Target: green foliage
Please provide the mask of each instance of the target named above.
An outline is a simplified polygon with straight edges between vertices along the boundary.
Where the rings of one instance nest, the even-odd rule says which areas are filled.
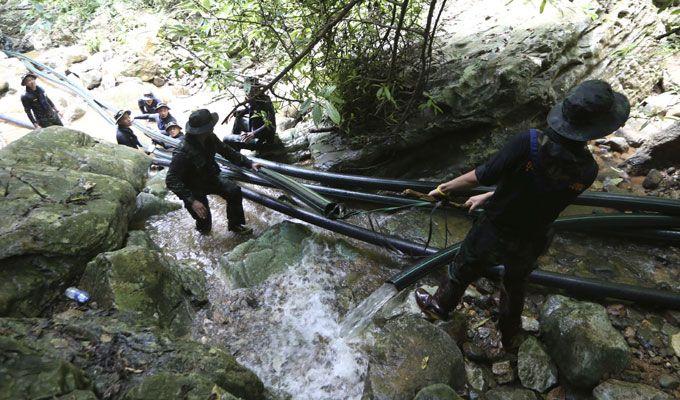
[[[111,0],[30,0],[33,7],[29,12],[32,17],[39,18],[42,22],[50,27],[60,18],[71,17],[77,21],[88,21],[95,12],[103,5],[110,5]]]
[[[317,124],[325,120],[342,127],[384,128],[386,122],[396,125],[408,113],[417,110],[425,77],[421,72],[429,65],[421,65],[421,44],[423,40],[423,15],[431,1],[421,0],[409,1],[400,24],[401,3],[387,0],[359,2],[343,20],[332,28],[303,60],[294,66],[275,88],[277,93],[282,93],[300,103],[299,108],[303,113],[309,112]],[[251,62],[266,67],[271,73],[260,76],[265,83],[285,67],[311,42],[324,25],[334,17],[348,1],[328,0],[184,0],[172,7],[175,22],[167,25],[162,34],[175,56],[172,64],[175,71],[202,77],[213,87],[223,89],[244,78],[234,71],[231,65]]]

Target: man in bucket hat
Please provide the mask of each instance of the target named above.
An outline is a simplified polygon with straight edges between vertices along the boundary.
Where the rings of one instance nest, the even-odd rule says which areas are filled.
[[[214,127],[218,121],[218,115],[206,109],[202,109],[192,112],[186,125],[186,137],[180,146],[173,152],[173,156],[166,179],[167,187],[183,201],[186,208],[196,222],[196,229],[201,233],[206,234],[210,232],[212,225],[211,215],[207,195],[214,194],[221,196],[227,201],[227,209],[228,229],[238,234],[249,234],[253,230],[245,226],[245,219],[242,203],[241,188],[230,180],[220,175],[220,169],[214,158],[216,152],[236,165],[258,170],[260,165],[251,161],[219,140],[213,132]]]
[[[138,106],[142,114],[152,114],[156,113],[156,109],[160,101],[154,96],[152,92],[149,92],[144,94],[142,98],[138,100]]]
[[[276,126],[275,111],[270,97],[264,93],[258,93],[263,87],[255,77],[248,77],[244,83],[244,90],[246,93],[246,101],[245,108],[237,111],[235,114],[235,119],[231,135],[224,135],[223,141],[237,150],[243,149],[261,151],[269,149],[281,144],[276,134]]]
[[[44,89],[36,84],[37,75],[29,72],[22,76],[21,85],[26,87],[26,91],[21,97],[21,101],[25,111],[29,119],[35,128],[43,128],[55,125],[63,126],[59,113],[51,99],[45,93]]]
[[[159,103],[157,106],[154,114],[145,114],[139,115],[134,117],[134,119],[144,119],[154,121],[157,125],[159,132],[167,136],[168,135],[166,131],[168,124],[173,123],[177,123],[176,119],[170,114],[170,110],[169,106],[165,103]]]
[[[505,350],[514,350],[517,344],[516,337],[520,331],[526,279],[535,267],[535,261],[550,243],[549,227],[561,211],[594,182],[598,172],[598,166],[587,148],[587,141],[608,135],[623,125],[629,116],[630,106],[626,96],[614,92],[606,81],[590,80],[579,85],[551,109],[547,118],[548,128],[544,131],[533,129],[514,137],[494,156],[476,169],[440,185],[429,194],[434,197],[445,198],[450,193],[482,185],[496,185],[495,191],[471,197],[465,202],[471,211],[483,206],[484,211],[471,228],[440,286],[433,296],[420,287],[415,292],[416,301],[421,310],[433,319],[446,319],[459,303],[468,285],[485,274],[491,266],[504,265],[498,325]]]
[[[130,117],[131,112],[128,110],[120,110],[115,114],[114,119],[117,125],[116,138],[118,144],[127,146],[135,149],[140,148],[144,149],[137,137],[131,129],[132,121]]]

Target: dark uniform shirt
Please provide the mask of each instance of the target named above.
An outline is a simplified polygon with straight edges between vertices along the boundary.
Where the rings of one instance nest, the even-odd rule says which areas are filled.
[[[36,90],[32,91],[27,88],[25,93],[21,97],[21,101],[25,111],[31,123],[37,123],[42,126],[41,121],[43,120],[52,119],[56,113],[56,108],[51,100],[46,95],[44,89],[37,85]]]
[[[167,187],[186,203],[191,203],[195,199],[193,194],[202,195],[217,182],[221,171],[214,158],[216,153],[221,155],[229,161],[239,166],[250,168],[253,164],[249,159],[222,142],[214,133],[208,133],[203,146],[195,136],[187,136],[179,147],[175,149],[166,179]]]
[[[255,134],[256,138],[264,142],[272,141],[276,133],[276,127],[275,112],[270,97],[266,95],[262,95],[252,100],[246,105],[246,114],[248,115],[250,131],[255,131],[260,128],[263,128]]]
[[[118,126],[116,135],[117,143],[123,145],[134,148],[143,148],[142,144],[139,141],[137,137],[134,133],[131,128]]]
[[[156,113],[156,108],[159,104],[159,100],[155,98],[152,101],[151,105],[150,105],[146,103],[146,99],[143,98],[138,100],[138,106],[140,110],[141,113],[146,114],[152,114]]]
[[[169,113],[165,118],[161,118],[159,113],[155,113],[153,114],[148,114],[136,116],[135,115],[134,119],[145,119],[155,121],[158,129],[162,134],[167,135],[166,129],[167,125],[172,122],[177,123],[176,119]]]
[[[536,130],[532,146],[531,132],[526,132],[515,136],[496,154],[484,164],[476,168],[475,173],[478,181],[484,185],[497,185],[494,195],[485,203],[484,208],[489,219],[500,228],[526,235],[541,235],[566,207],[581,193],[593,183],[599,168],[584,143],[563,143],[557,138],[553,139],[548,135]]]

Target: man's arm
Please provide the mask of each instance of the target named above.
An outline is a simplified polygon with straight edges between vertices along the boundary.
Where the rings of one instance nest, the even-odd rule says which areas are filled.
[[[58,111],[56,107],[50,98],[45,94],[45,96],[46,100],[51,107],[52,107],[55,112],[59,112]]]
[[[166,178],[166,186],[179,198],[186,203],[192,204],[195,199],[193,197],[191,191],[184,182],[186,172],[188,168],[188,160],[181,154],[175,154],[172,159]]]
[[[156,120],[155,116],[159,114],[142,114],[140,115],[134,116],[133,119],[139,119],[154,120],[154,121]]]
[[[237,165],[243,167],[252,168],[252,161],[238,152],[237,152],[229,146],[221,141],[215,134],[211,134],[210,140],[213,140],[215,143],[217,153],[221,155],[228,160]]]
[[[29,100],[23,96],[20,98],[25,112],[31,122],[34,126],[37,125],[37,121],[33,114],[33,111]]]

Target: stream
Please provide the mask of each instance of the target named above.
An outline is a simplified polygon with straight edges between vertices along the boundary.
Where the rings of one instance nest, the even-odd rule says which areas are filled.
[[[288,265],[282,273],[274,274],[261,284],[245,288],[232,288],[220,263],[221,257],[249,239],[235,236],[226,230],[224,201],[213,196],[211,200],[214,221],[212,235],[200,236],[193,228],[195,223],[183,209],[150,220],[145,227],[155,243],[168,255],[180,261],[189,261],[208,276],[210,306],[195,319],[193,337],[201,342],[226,347],[243,364],[254,371],[274,394],[295,399],[361,399],[368,363],[367,350],[371,344],[370,324],[372,315],[396,294],[396,290],[383,281],[412,261],[311,226],[313,234],[301,242],[303,256]],[[557,236],[550,249],[538,262],[546,270],[676,291],[680,290],[680,251],[675,247],[636,243],[624,240],[565,233]],[[374,228],[411,238],[426,237],[429,229],[429,212],[415,210],[373,216]],[[443,212],[433,216],[433,245],[443,246],[442,235],[448,226],[448,244],[462,239],[471,223],[464,214],[453,212],[444,219]],[[248,223],[255,230],[254,239],[271,227],[286,221],[287,217],[245,200],[244,205]],[[367,227],[366,216],[354,220]]]

